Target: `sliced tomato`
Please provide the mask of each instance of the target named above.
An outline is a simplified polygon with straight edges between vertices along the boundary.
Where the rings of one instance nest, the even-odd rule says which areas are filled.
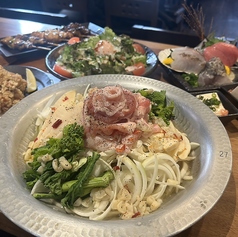
[[[68,44],[72,45],[73,44],[80,42],[80,38],[78,37],[73,37],[68,40]]]
[[[68,70],[62,66],[61,66],[58,64],[56,62],[53,68],[54,71],[59,74],[63,76],[68,78],[72,78],[72,73]]]
[[[137,43],[133,43],[133,46],[136,51],[137,52],[141,54],[145,54],[145,49],[144,49],[142,45],[141,47],[141,45]]]
[[[144,74],[145,72],[145,64],[144,64],[140,62],[136,64],[132,67],[134,67],[133,74],[137,76],[140,76]]]

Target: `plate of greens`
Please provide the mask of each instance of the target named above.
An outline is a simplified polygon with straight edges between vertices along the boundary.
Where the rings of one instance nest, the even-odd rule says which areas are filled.
[[[46,65],[50,73],[62,80],[90,75],[105,74],[125,74],[141,76],[148,76],[156,69],[158,62],[157,55],[149,48],[133,41],[129,36],[125,35],[117,36],[110,28],[106,27],[103,33],[73,44],[63,44],[53,49],[46,57]]]

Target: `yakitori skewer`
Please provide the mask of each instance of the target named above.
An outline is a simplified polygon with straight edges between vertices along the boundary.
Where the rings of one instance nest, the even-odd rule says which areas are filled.
[[[23,40],[19,38],[12,38],[8,37],[8,39],[3,42],[2,43],[6,44],[9,48],[14,49],[22,50],[25,49],[32,49],[34,48],[47,50],[51,50],[51,48],[47,47],[40,46],[38,45],[34,45],[31,41],[27,40]]]
[[[44,46],[48,45],[53,46],[58,46],[58,44],[66,41],[75,36],[82,38],[88,37],[92,35],[89,29],[82,25],[78,23],[70,23],[69,25],[61,27],[62,28],[43,31],[35,31],[30,34],[20,35],[20,34],[14,37],[9,36],[2,39],[1,38],[1,43],[9,47],[9,48],[22,50],[32,48],[40,48],[49,50],[51,48],[43,47],[40,46]]]

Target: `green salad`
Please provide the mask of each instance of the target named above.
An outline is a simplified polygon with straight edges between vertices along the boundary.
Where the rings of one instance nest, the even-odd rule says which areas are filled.
[[[63,47],[59,57],[58,57],[54,66],[54,70],[58,73],[69,78],[99,74],[128,74],[141,75],[145,72],[146,62],[146,56],[144,48],[140,44],[134,43],[130,37],[126,35],[117,36],[110,28],[106,27],[102,34],[93,36],[81,42],[73,44],[67,44]]]

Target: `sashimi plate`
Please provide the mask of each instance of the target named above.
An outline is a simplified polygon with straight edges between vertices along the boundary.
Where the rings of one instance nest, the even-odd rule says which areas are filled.
[[[227,185],[232,170],[232,152],[229,138],[223,125],[210,109],[189,93],[169,84],[143,77],[124,75],[99,75],[77,78],[61,82],[31,94],[4,114],[0,119],[0,150],[1,154],[0,171],[0,209],[10,220],[33,235],[42,237],[51,236],[88,236],[97,237],[110,236],[119,237],[158,236],[162,237],[175,235],[188,228],[199,220],[211,210],[223,193]],[[188,135],[189,139],[200,144],[200,148],[196,150],[196,159],[192,162],[191,170],[194,180],[183,183],[185,189],[169,197],[158,210],[148,215],[127,220],[114,220],[94,221],[67,214],[60,210],[47,205],[33,198],[27,189],[22,174],[26,168],[21,154],[26,150],[28,142],[32,139],[31,131],[34,127],[34,122],[37,112],[42,109],[49,99],[54,94],[59,97],[68,90],[74,89],[82,93],[89,84],[93,87],[102,87],[119,84],[130,90],[135,90],[146,88],[159,91],[165,89],[168,100],[175,102],[175,125]]]
[[[160,64],[165,70],[169,76],[168,79],[169,80],[168,82],[176,86],[189,92],[203,91],[210,90],[215,90],[221,88],[221,86],[232,84],[234,85],[238,85],[238,68],[236,67],[233,68],[232,71],[234,78],[229,84],[217,85],[211,85],[194,87],[191,85],[186,81],[184,79],[182,76],[182,74],[187,73],[189,73],[185,71],[177,70],[172,69],[170,65],[164,63],[164,60],[170,56],[171,55],[171,51],[175,49],[176,48],[168,48],[170,49],[165,49],[160,51],[158,55],[158,60]]]

